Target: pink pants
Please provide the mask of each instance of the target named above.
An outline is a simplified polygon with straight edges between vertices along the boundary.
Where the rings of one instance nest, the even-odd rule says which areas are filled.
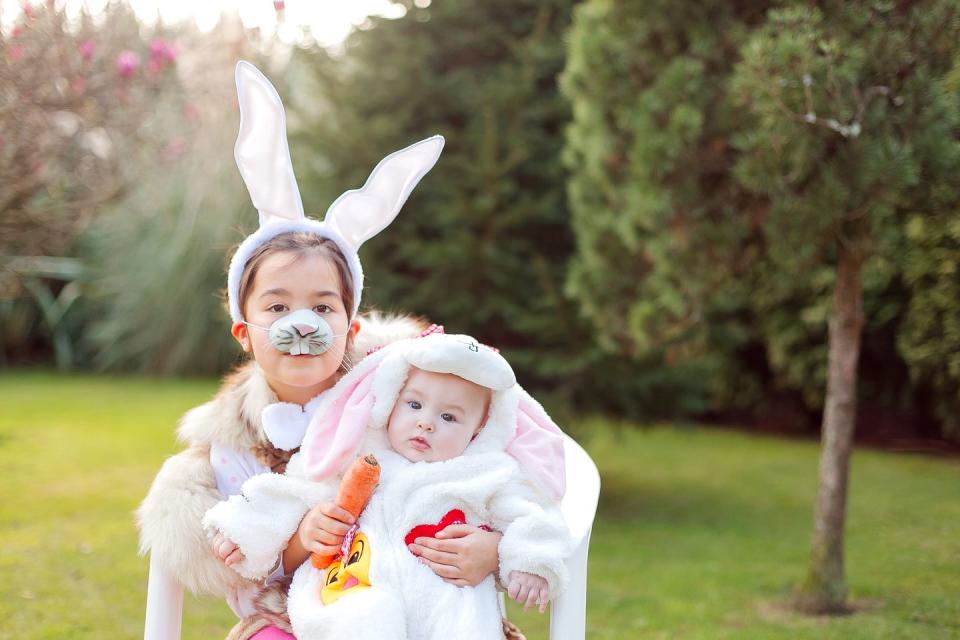
[[[294,636],[287,633],[274,626],[269,626],[262,629],[253,635],[249,640],[296,640]]]

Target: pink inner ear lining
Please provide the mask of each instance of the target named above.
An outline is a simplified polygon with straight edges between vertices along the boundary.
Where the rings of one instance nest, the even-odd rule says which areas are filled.
[[[514,457],[534,480],[554,499],[558,500],[562,498],[566,489],[566,479],[562,431],[530,396],[523,392],[517,408],[517,430],[514,438],[507,447],[507,452]]]
[[[351,459],[362,442],[374,403],[372,388],[378,366],[372,366],[345,387],[323,414],[315,416],[304,439],[303,447],[305,468],[307,477],[315,481],[321,481],[332,477],[341,471],[345,463]]]

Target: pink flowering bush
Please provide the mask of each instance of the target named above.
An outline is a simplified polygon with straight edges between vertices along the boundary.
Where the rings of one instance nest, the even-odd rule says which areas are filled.
[[[88,62],[92,59],[96,51],[96,43],[92,40],[88,39],[80,42],[78,46],[78,50],[82,59]]]
[[[68,23],[57,4],[34,7],[0,36],[0,186],[0,360],[9,363],[50,361],[62,341],[55,341],[38,305],[8,268],[11,256],[62,256],[82,259],[83,277],[73,288],[79,295],[60,327],[72,342],[72,366],[177,371],[213,372],[229,363],[234,351],[220,324],[219,300],[209,293],[221,286],[225,251],[236,239],[237,230],[256,219],[231,155],[238,115],[232,73],[238,57],[256,61],[262,49],[257,33],[238,34],[228,23],[204,34],[187,28],[151,32],[135,20],[128,6],[111,2],[103,15]],[[157,300],[169,295],[174,282],[181,306],[157,305]],[[67,289],[62,281],[48,280],[53,295]],[[200,310],[183,316],[176,308]]]
[[[156,38],[151,41],[149,46],[150,54],[150,58],[147,65],[148,71],[153,74],[162,73],[167,66],[176,63],[177,51],[175,44],[171,41],[160,38]]]
[[[121,77],[128,78],[134,75],[140,67],[140,59],[138,55],[132,51],[126,50],[119,53],[116,59],[116,68]]]
[[[2,265],[3,256],[66,255],[75,239],[103,206],[127,191],[134,181],[138,157],[176,156],[179,143],[170,146],[169,128],[149,125],[169,103],[171,113],[181,114],[183,95],[175,71],[177,51],[173,40],[160,34],[145,39],[131,9],[118,3],[110,3],[99,21],[83,14],[78,23],[68,23],[62,6],[51,2],[37,5],[25,4],[16,22],[0,40],[0,116],[0,300],[15,295],[19,288]]]

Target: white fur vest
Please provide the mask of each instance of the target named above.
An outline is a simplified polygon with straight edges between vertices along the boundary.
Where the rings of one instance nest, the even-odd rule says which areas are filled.
[[[281,473],[290,454],[274,448],[265,437],[260,420],[261,409],[277,399],[256,363],[250,361],[226,378],[220,390],[212,400],[188,412],[179,423],[178,438],[186,444],[186,449],[166,460],[137,512],[141,554],[151,553],[161,566],[194,593],[224,596],[244,581],[234,571],[226,567],[212,554],[208,539],[201,526],[202,517],[209,508],[225,498],[218,491],[209,453],[211,444],[215,443],[238,450],[250,450],[262,463]]]
[[[187,448],[166,460],[136,514],[140,537],[140,554],[149,553],[187,588],[196,594],[209,594],[223,597],[247,581],[221,563],[213,554],[201,522],[206,511],[225,498],[218,491],[209,455],[210,447],[213,443],[239,450],[249,450],[263,463],[277,473],[282,473],[292,453],[274,448],[267,439],[262,427],[260,415],[265,406],[278,401],[259,367],[252,360],[227,377],[212,400],[191,410],[181,419],[177,436]],[[354,342],[350,357],[355,362],[362,358],[370,347],[417,335],[427,325],[421,319],[372,313],[358,318],[361,328]]]

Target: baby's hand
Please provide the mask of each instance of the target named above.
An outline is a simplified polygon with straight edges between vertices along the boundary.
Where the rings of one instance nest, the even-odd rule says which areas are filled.
[[[518,571],[512,571],[509,576],[508,595],[517,602],[524,605],[524,612],[533,604],[539,605],[539,612],[544,613],[549,596],[549,586],[547,580],[537,575]]]
[[[311,509],[301,522],[297,532],[301,545],[307,550],[325,557],[338,554],[344,536],[356,519],[349,512],[332,502],[323,502]]]
[[[215,555],[228,566],[241,562],[245,557],[237,545],[228,539],[218,530],[212,540],[212,549]]]

